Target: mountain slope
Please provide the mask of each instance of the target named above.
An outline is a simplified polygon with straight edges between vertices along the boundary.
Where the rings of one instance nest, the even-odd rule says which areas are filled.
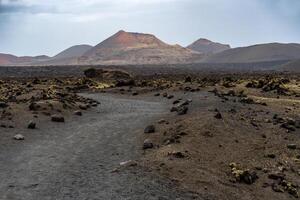
[[[298,60],[292,61],[286,64],[284,64],[283,67],[282,65],[280,69],[285,70],[283,71],[296,72],[300,72],[300,59]]]
[[[25,56],[19,57],[9,54],[1,54],[0,52],[0,65],[15,65],[24,64],[28,64],[32,62],[34,62],[41,61],[49,59],[49,57],[44,55],[37,56],[33,57],[31,56]]]
[[[5,65],[10,64],[16,62],[17,62],[18,57],[17,57],[13,55],[8,54],[4,54],[0,53],[0,65]]]
[[[300,44],[290,44],[272,43],[267,44],[261,44],[247,47],[243,47],[226,50],[222,52],[209,56],[203,59],[202,62],[215,63],[242,63],[259,62],[272,61],[287,60],[291,60],[300,59]]]
[[[77,45],[73,46],[61,52],[52,58],[55,59],[62,59],[75,57],[79,57],[83,55],[85,53],[93,47],[89,45]]]
[[[231,48],[230,45],[213,42],[209,40],[201,38],[190,45],[186,47],[189,49],[200,52],[206,54],[213,54],[221,52],[227,50]]]
[[[201,55],[200,53],[184,48],[178,45],[169,45],[163,42],[151,34],[133,33],[122,31],[120,31],[115,34],[109,38],[105,40],[88,51],[79,59],[79,63],[90,64],[156,64],[183,63],[190,62],[196,59],[200,59]]]

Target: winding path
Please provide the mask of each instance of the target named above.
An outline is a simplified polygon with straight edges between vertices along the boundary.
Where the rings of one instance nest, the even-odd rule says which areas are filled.
[[[64,124],[51,123],[40,124],[38,129],[34,132],[36,139],[28,140],[1,150],[0,155],[0,200],[101,200],[107,200],[114,199],[118,200],[163,199],[191,199],[190,195],[178,192],[170,182],[160,179],[156,176],[137,167],[131,170],[127,170],[116,173],[110,173],[120,162],[132,159],[138,159],[141,154],[141,148],[140,139],[143,128],[150,123],[158,119],[168,112],[168,107],[163,103],[148,99],[139,100],[104,94],[86,94],[85,96],[101,101],[101,105],[93,111],[85,113],[83,117],[74,116]],[[9,130],[13,132],[18,130]]]

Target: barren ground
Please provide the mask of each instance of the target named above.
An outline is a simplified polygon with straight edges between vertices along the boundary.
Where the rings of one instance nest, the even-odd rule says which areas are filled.
[[[4,80],[1,84],[1,97],[6,105],[1,110],[1,127],[0,187],[1,199],[183,199],[290,199],[297,198],[299,194],[300,158],[300,84],[298,75],[249,75],[233,74],[225,75],[211,74],[211,75],[188,77],[172,75],[172,76],[137,77],[134,85],[116,87],[111,83],[104,83],[98,80],[82,79],[69,79],[37,81],[30,80]],[[50,122],[53,114],[65,117],[65,123]],[[28,129],[27,125],[31,119],[36,123],[36,129]],[[17,134],[22,134],[26,139],[19,141],[11,139]],[[144,134],[144,129],[150,124],[156,129]],[[145,140],[152,145],[142,151]],[[30,111],[28,106],[32,103],[39,106]],[[82,116],[74,115],[74,111],[81,112]],[[78,96],[80,91],[86,91]],[[119,163],[132,160],[124,164]]]

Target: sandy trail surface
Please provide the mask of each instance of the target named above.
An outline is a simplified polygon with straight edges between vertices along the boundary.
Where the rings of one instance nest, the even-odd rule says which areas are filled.
[[[140,136],[142,137],[144,127],[157,120],[169,112],[166,104],[150,98],[135,99],[106,94],[83,94],[101,102],[100,106],[81,117],[73,116],[64,123],[41,123],[36,130],[22,130],[22,134],[27,138],[23,141],[12,141],[5,145],[5,141],[1,141],[0,154],[0,199],[7,200],[36,200],[101,199],[192,199],[191,195],[178,191],[170,181],[164,180],[138,167],[132,168],[115,173],[110,172],[123,161],[139,159],[142,153]],[[10,133],[4,133],[6,129],[0,131],[3,135],[7,134],[13,135],[21,132],[17,129],[9,129]]]

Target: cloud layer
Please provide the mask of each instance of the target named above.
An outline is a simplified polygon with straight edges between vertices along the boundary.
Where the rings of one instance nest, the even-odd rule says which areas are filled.
[[[131,31],[153,33],[168,43],[178,43],[186,45],[199,38],[203,37],[221,42],[228,43],[234,46],[240,46],[273,41],[284,42],[300,42],[300,0],[247,0],[243,1],[237,0],[113,0],[11,0],[0,0],[0,52],[7,52],[22,55],[46,54],[53,55],[63,49],[75,44],[86,43],[94,45],[120,29]]]

